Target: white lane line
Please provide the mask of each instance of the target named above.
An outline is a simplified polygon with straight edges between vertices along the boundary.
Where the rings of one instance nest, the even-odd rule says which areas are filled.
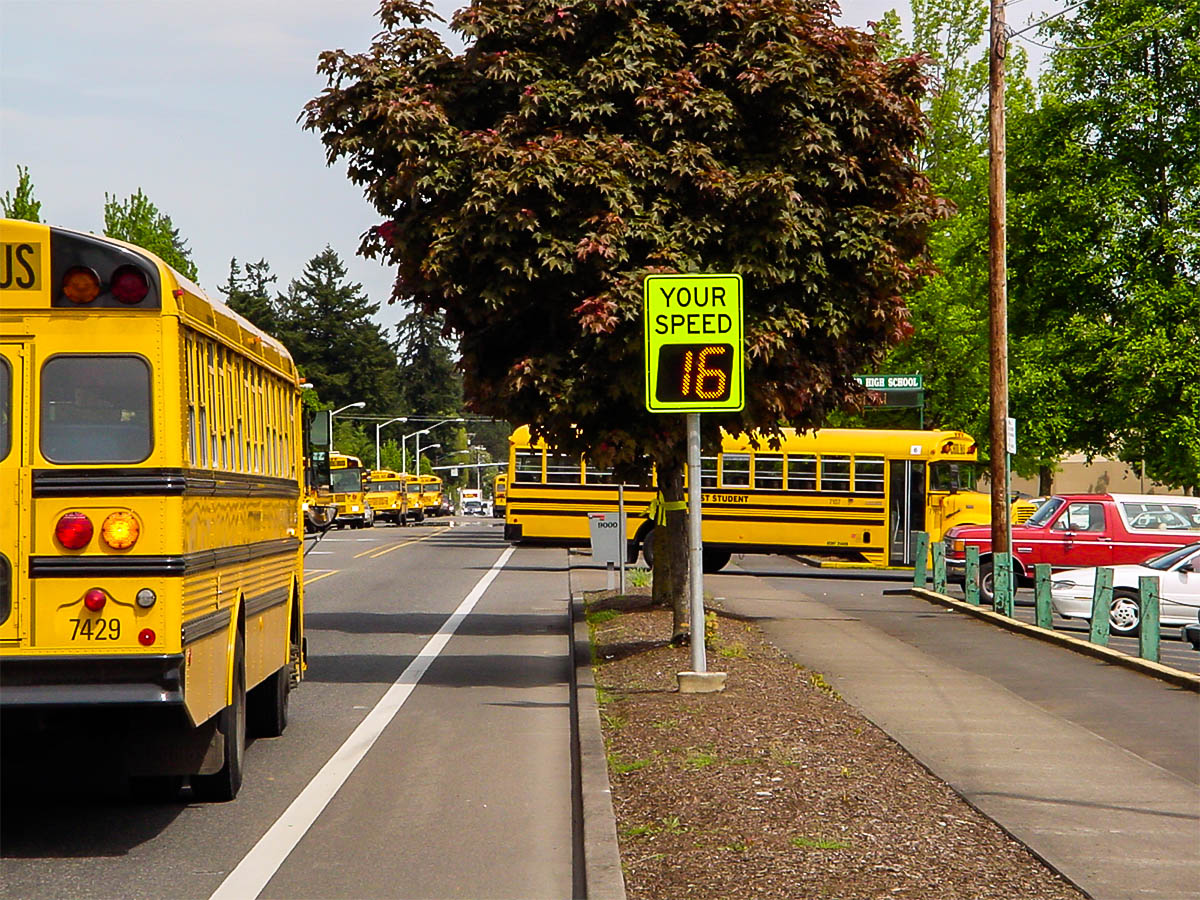
[[[404,704],[427,670],[503,568],[516,548],[508,547],[480,580],[349,737],[273,825],[212,894],[210,900],[247,900],[258,896]]]

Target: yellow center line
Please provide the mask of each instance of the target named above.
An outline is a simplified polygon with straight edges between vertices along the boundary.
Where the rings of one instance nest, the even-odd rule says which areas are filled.
[[[440,530],[431,533],[420,538],[411,540],[394,545],[374,553],[370,557],[372,560],[378,558],[396,549],[406,546],[424,541],[440,534]]]
[[[304,586],[306,586],[322,579],[338,573],[341,570],[332,570],[319,575],[317,575],[304,581]]]

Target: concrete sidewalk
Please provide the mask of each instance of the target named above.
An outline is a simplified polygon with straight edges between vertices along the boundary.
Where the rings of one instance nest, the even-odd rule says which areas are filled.
[[[1109,691],[1165,691],[1171,708],[1200,727],[1200,697],[1110,665],[1100,674],[1097,661],[956,614],[914,615],[906,628],[935,630],[947,641],[1009,664],[1010,672],[1029,653],[1029,679],[1040,680],[1037,703],[975,667],[959,666],[941,654],[889,634],[796,589],[779,591],[761,578],[709,576],[705,588],[723,598],[723,608],[756,620],[771,641],[800,664],[822,673],[841,695],[971,803],[1093,898],[1150,898],[1182,900],[1200,895],[1200,759],[1160,764],[1121,739],[1120,729],[1087,728],[1074,713],[1087,702],[1095,725],[1107,715],[1105,694],[1081,698],[1077,685],[1103,683]],[[1054,697],[1058,685],[1071,696]],[[1111,716],[1120,716],[1118,704],[1112,704]]]

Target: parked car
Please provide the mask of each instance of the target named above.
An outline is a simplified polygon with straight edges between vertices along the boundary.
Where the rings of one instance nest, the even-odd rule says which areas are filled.
[[[1139,632],[1141,621],[1139,578],[1143,576],[1158,576],[1160,587],[1160,624],[1167,626],[1188,626],[1196,623],[1200,608],[1200,541],[1166,552],[1141,564],[1113,566],[1113,595],[1109,613],[1110,631],[1115,634],[1131,635]],[[1057,613],[1068,618],[1091,619],[1093,594],[1096,581],[1096,568],[1082,568],[1065,571],[1055,576],[1052,582],[1052,606]]]
[[[462,507],[462,515],[467,516],[486,516],[486,510],[484,501],[473,499],[463,500]]]
[[[1055,571],[1084,567],[1135,564],[1174,548],[1200,540],[1200,498],[1179,496],[1100,494],[1063,494],[1048,498],[1023,525],[1013,525],[1011,547],[1014,575],[1019,586],[1032,584],[1035,564],[1048,562]],[[958,526],[950,529],[944,538],[948,573],[953,580],[962,581],[967,546],[977,546],[980,551],[980,593],[988,603],[993,597],[991,526]]]

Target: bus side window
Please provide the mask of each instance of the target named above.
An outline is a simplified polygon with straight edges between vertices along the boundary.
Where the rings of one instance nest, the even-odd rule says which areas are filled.
[[[773,490],[781,490],[783,486],[783,456],[779,454],[759,454],[754,455],[754,484],[756,489]]]
[[[718,472],[717,457],[713,456],[706,457],[701,456],[701,488],[718,488]]]
[[[820,464],[821,468],[821,491],[837,491],[844,492],[850,490],[850,484],[851,462],[849,457],[822,456]]]
[[[577,484],[581,482],[581,461],[579,457],[563,454],[554,454],[548,453],[546,461],[546,483],[568,483]]]
[[[789,455],[786,460],[787,464],[787,485],[789,490],[814,491],[817,486],[816,480],[817,464],[816,457],[809,455]]]
[[[516,450],[515,459],[515,468],[513,481],[518,482],[542,482],[542,451],[535,449]]]
[[[610,470],[603,470],[585,463],[584,470],[585,483],[590,484],[612,484],[612,474]]]
[[[860,493],[883,496],[885,482],[883,458],[873,457],[857,457],[854,461],[854,491]]]
[[[750,485],[750,455],[746,453],[723,453],[720,459],[721,477],[721,486],[726,487],[741,487]]]

